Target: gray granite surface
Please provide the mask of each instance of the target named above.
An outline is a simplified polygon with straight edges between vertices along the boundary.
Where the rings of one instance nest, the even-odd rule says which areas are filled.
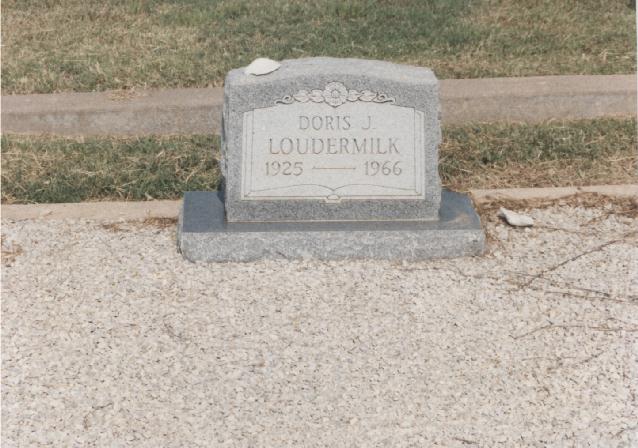
[[[302,222],[260,223],[234,223],[225,221],[223,203],[220,192],[186,192],[178,227],[178,246],[184,256],[191,261],[223,262],[228,261],[249,261],[261,259],[302,259],[311,258],[327,260],[348,259],[379,259],[418,260],[477,255],[483,253],[485,241],[479,218],[466,195],[443,190],[439,219],[434,221]]]
[[[274,221],[343,221],[437,219],[440,201],[440,182],[438,174],[438,146],[440,139],[438,81],[429,69],[377,61],[323,58],[284,60],[279,70],[263,76],[247,75],[240,69],[230,71],[225,80],[222,140],[222,169],[227,221],[233,222]],[[275,142],[304,141],[304,137],[323,139],[326,149],[320,156],[294,154],[288,158],[278,155],[265,159],[271,131]],[[303,174],[291,171],[290,166],[281,168],[297,175],[280,176],[280,164],[275,166],[278,175],[265,175],[265,165],[274,161],[303,164]],[[365,138],[370,146],[375,142],[381,150],[372,156],[348,155]],[[400,167],[393,174],[370,176],[364,163],[386,163],[386,169],[394,166]],[[302,129],[306,124],[301,115],[324,118],[321,129]],[[328,155],[328,144],[342,145],[346,153]],[[341,130],[335,128],[344,115],[353,123],[341,121]],[[377,123],[366,133],[370,117]],[[399,150],[392,153],[392,142],[397,142]]]

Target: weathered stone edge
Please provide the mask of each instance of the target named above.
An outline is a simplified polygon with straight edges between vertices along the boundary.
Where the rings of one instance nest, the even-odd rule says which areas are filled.
[[[157,218],[178,219],[182,200],[165,200],[163,201],[126,202],[95,202],[52,204],[3,204],[0,208],[1,219],[16,220],[43,219],[49,220],[78,219],[96,221],[133,221]],[[622,185],[606,185],[575,187],[530,188],[497,189],[489,190],[471,190],[470,194],[477,205],[494,200],[507,200],[558,199],[580,193],[596,193],[612,197],[638,197],[638,184],[624,184]]]
[[[2,96],[2,133],[45,134],[73,136],[110,135],[114,136],[207,134],[220,132],[221,108],[223,101],[223,88],[218,88],[154,90],[123,92],[69,93]],[[608,116],[635,116],[637,107],[637,86],[636,75],[573,75],[510,78],[440,80],[443,124],[498,121],[537,122],[553,119],[575,119]]]

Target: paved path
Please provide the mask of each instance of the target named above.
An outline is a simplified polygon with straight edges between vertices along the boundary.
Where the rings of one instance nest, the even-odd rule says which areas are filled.
[[[522,231],[491,220],[486,225],[491,238],[490,253],[482,257],[417,263],[355,261],[322,263],[312,261],[206,265],[186,263],[175,251],[175,228],[136,223],[106,224],[92,221],[8,220],[3,221],[2,317],[2,446],[269,447],[298,446],[591,447],[637,447],[638,443],[638,219],[616,214],[612,208],[587,209],[562,206],[531,212],[538,225]]]
[[[220,129],[223,92],[221,88],[204,89],[175,89],[120,92],[80,93],[2,96],[2,124],[4,133],[75,135],[143,135],[200,134],[219,133]],[[536,122],[552,119],[570,119],[636,115],[636,75],[599,75],[595,76],[546,76],[511,78],[441,80],[442,120],[444,124],[499,121]]]

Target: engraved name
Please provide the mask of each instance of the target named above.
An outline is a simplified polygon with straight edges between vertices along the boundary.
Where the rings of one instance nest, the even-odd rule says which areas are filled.
[[[340,154],[359,155],[382,155],[399,154],[398,143],[398,137],[359,137],[348,136],[344,137],[308,137],[304,138],[294,137],[268,138],[268,154],[285,156],[293,154],[306,155],[336,155]],[[298,118],[299,130],[304,131],[311,131],[334,130],[349,131],[355,129],[352,124],[355,120],[351,116],[345,115],[309,116],[301,114]],[[267,161],[265,165],[266,175],[289,175],[298,176],[303,173],[304,166],[302,162],[275,162]],[[392,163],[394,170],[383,169],[383,165],[375,161],[367,161],[364,166],[366,175],[397,175],[401,172],[397,162],[389,160],[383,162],[386,166]],[[365,125],[358,128],[365,131],[372,129],[372,117],[368,115],[365,121]]]

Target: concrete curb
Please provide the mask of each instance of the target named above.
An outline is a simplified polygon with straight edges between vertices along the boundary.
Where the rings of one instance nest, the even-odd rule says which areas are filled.
[[[623,185],[606,185],[574,187],[521,188],[501,189],[470,190],[471,195],[476,203],[483,203],[495,200],[510,200],[514,201],[537,200],[554,200],[582,193],[595,193],[615,198],[638,197],[638,184],[625,184]]]
[[[87,136],[100,135],[129,136],[140,135],[207,134],[220,129],[223,95],[221,89],[181,89],[120,92],[70,93],[2,96],[2,133],[31,134],[46,134],[68,136]]]
[[[49,220],[76,219],[99,221],[135,221],[156,218],[177,218],[181,204],[181,200],[162,200],[160,201],[125,202],[95,202],[73,203],[41,204],[24,204],[2,205],[1,210],[1,219],[18,220],[44,219]]]
[[[178,217],[182,200],[163,200],[161,201],[127,202],[99,202],[48,204],[27,204],[1,205],[1,218],[15,221],[22,220],[41,219],[48,220],[79,219],[95,221],[136,221],[155,218],[169,218],[174,219]],[[581,193],[595,193],[612,197],[638,197],[638,184],[627,184],[623,185],[608,185],[577,187],[536,188],[524,188],[481,190],[471,190],[470,194],[475,202],[479,204],[495,200],[513,200],[517,201],[542,199],[553,200]]]
[[[219,133],[220,129],[223,92],[221,88],[204,88],[115,92],[73,93],[2,96],[2,132],[22,134],[47,134],[69,136],[111,135],[115,136],[201,134]],[[609,116],[636,116],[636,75],[613,75],[583,76],[578,75],[511,78],[441,80],[442,120],[444,124],[457,124],[469,122],[509,121],[516,122],[539,122],[552,119],[576,119]]]

